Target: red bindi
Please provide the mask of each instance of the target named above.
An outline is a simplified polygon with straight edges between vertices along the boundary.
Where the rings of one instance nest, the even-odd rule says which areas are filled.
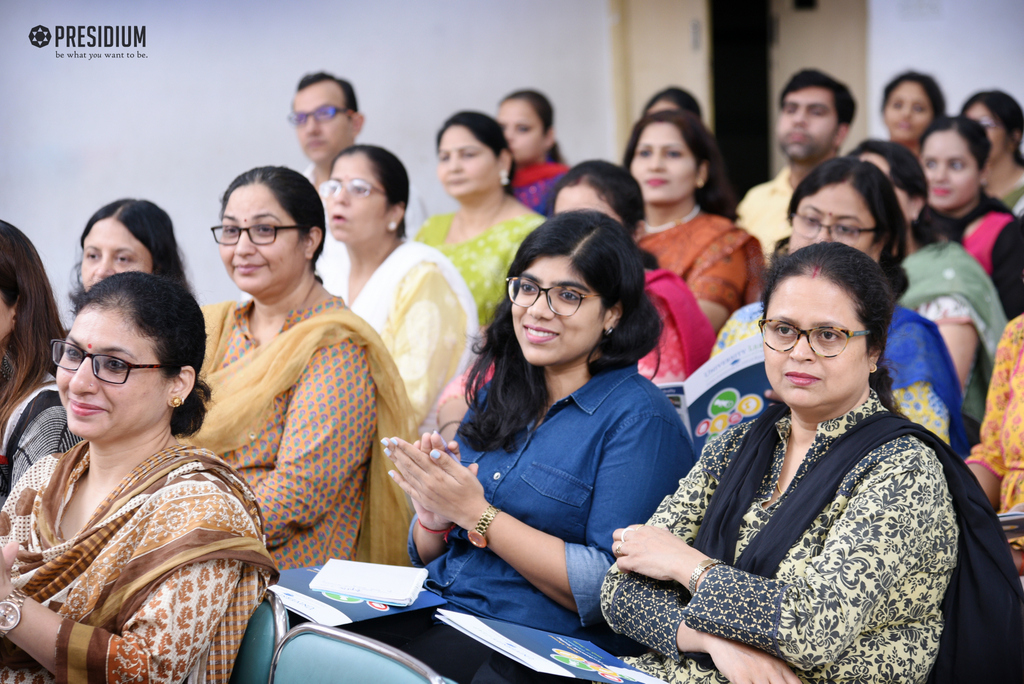
[[[91,344],[87,344],[87,346],[90,350],[92,346]]]

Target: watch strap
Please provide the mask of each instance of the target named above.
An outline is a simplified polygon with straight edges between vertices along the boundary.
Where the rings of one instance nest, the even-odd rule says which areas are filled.
[[[483,537],[485,537],[488,529],[500,510],[490,504],[479,519],[475,528],[475,531]]]
[[[724,565],[724,562],[720,560],[711,558],[706,558],[698,563],[691,575],[688,587],[691,595],[695,595],[698,581],[703,574],[709,569],[717,565]]]

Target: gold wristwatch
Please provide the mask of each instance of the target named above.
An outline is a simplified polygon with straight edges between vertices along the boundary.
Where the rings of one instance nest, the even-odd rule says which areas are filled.
[[[467,537],[472,544],[480,548],[485,548],[487,544],[486,534],[488,529],[500,510],[490,504],[480,518],[475,528],[472,530],[467,531]]]
[[[19,625],[21,618],[21,609],[27,597],[27,595],[19,589],[13,589],[6,599],[0,603],[0,638],[4,637],[9,632]]]

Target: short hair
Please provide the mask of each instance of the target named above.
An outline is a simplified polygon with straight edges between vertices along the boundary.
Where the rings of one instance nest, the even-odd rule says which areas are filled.
[[[554,121],[553,107],[548,98],[538,91],[529,89],[513,91],[502,99],[502,103],[511,100],[520,100],[528,103],[542,123],[542,129],[545,134],[552,128]],[[556,140],[547,152],[548,158],[557,163],[564,164],[565,162]]]
[[[436,138],[436,149],[439,149],[442,137],[447,130],[454,126],[466,127],[476,140],[490,149],[496,157],[500,155],[502,151],[508,151],[511,158],[511,152],[500,125],[495,119],[483,113],[474,111],[460,111],[450,117],[444,123],[438,132]],[[513,157],[510,168],[509,177],[515,178],[515,162]],[[509,183],[503,187],[507,194],[513,194],[512,184]]]
[[[311,227],[319,227],[321,231],[321,240],[315,251],[311,260],[311,269],[315,270],[316,263],[322,252],[326,236],[325,213],[323,204],[318,192],[305,176],[289,168],[267,166],[252,169],[236,177],[222,196],[220,215],[222,219],[232,193],[240,187],[251,185],[262,185],[267,187],[281,206],[300,227],[299,233],[304,236],[309,235]]]
[[[0,435],[6,440],[10,435],[3,435],[4,429],[15,408],[33,391],[44,385],[56,369],[50,350],[50,340],[63,338],[65,333],[54,296],[43,264],[33,244],[17,227],[0,220],[0,298],[7,307],[18,306],[14,327],[7,339],[4,354],[9,357],[13,373],[0,383]]]
[[[812,69],[806,69],[796,73],[785,86],[780,96],[779,105],[781,109],[788,94],[811,87],[818,87],[830,90],[833,94],[834,104],[839,124],[850,124],[854,118],[856,106],[854,99],[847,86],[828,75],[820,71]]]
[[[354,112],[358,112],[358,105],[354,89],[350,82],[344,79],[339,78],[329,73],[321,72],[306,74],[300,81],[296,90],[298,92],[310,86],[320,82],[328,81],[333,82],[341,88],[345,101],[346,108]]]
[[[988,160],[991,150],[991,145],[984,128],[980,123],[962,115],[952,117],[938,117],[932,122],[922,135],[920,141],[920,146],[923,151],[926,140],[936,132],[953,131],[963,139],[967,144],[972,157],[976,160],[979,170],[983,169]]]
[[[634,158],[640,137],[645,128],[654,123],[669,123],[677,128],[699,165],[706,161],[708,165],[708,175],[704,186],[695,190],[695,198],[703,211],[735,220],[736,198],[726,173],[724,161],[714,138],[699,119],[693,113],[679,110],[667,110],[644,116],[634,126],[623,157],[623,166],[628,170]]]
[[[664,100],[670,101],[679,109],[685,111],[689,111],[699,118],[702,118],[702,113],[700,105],[694,96],[686,90],[676,86],[670,86],[654,94],[647,102],[642,111],[644,115],[648,114],[650,109],[658,102]]]
[[[100,208],[89,219],[80,237],[80,247],[84,248],[84,242],[96,223],[111,217],[119,222],[148,250],[153,262],[153,273],[169,278],[189,289],[189,285],[184,270],[184,262],[175,237],[172,221],[166,211],[150,201],[134,199],[119,199]],[[81,260],[76,267],[78,283],[81,287]]]
[[[869,350],[880,352],[878,369],[869,375],[869,385],[877,394],[884,407],[897,415],[902,414],[892,392],[892,380],[884,361],[887,337],[895,306],[896,298],[880,265],[863,252],[842,243],[824,242],[810,245],[785,256],[774,259],[766,275],[762,299],[763,316],[767,316],[770,302],[779,286],[787,279],[816,273],[841,289],[852,299],[858,317],[869,334],[867,340]]]
[[[172,434],[176,436],[192,436],[201,429],[211,395],[210,388],[200,375],[206,351],[206,328],[202,310],[190,292],[177,283],[164,277],[138,272],[126,272],[113,275],[97,283],[87,292],[77,293],[73,298],[74,312],[76,316],[90,307],[117,313],[140,335],[152,341],[155,355],[165,378],[172,378],[178,375],[182,367],[189,366],[195,370],[195,384],[181,405],[173,409],[170,426]]]
[[[891,181],[876,165],[851,157],[840,157],[828,160],[815,167],[796,188],[790,202],[788,210],[789,215],[795,214],[801,201],[828,186],[847,183],[862,197],[876,224],[872,244],[881,244],[882,248],[879,262],[889,282],[891,290],[900,297],[909,285],[901,264],[906,255],[906,222]]]
[[[938,84],[932,76],[913,71],[906,71],[893,78],[884,88],[882,110],[887,105],[891,94],[899,85],[905,82],[912,82],[921,86],[930,102],[934,117],[946,116],[946,102],[941,89]]]
[[[1016,132],[1024,134],[1024,113],[1019,103],[1011,96],[1003,91],[997,90],[976,92],[965,103],[961,111],[961,115],[965,114],[967,110],[975,104],[979,103],[985,106],[1010,134]],[[1013,153],[1014,160],[1019,166],[1024,166],[1024,157],[1018,144]]]
[[[568,257],[572,267],[597,294],[606,309],[621,303],[622,315],[611,333],[603,334],[587,360],[591,377],[605,370],[632,366],[655,348],[661,333],[661,319],[645,292],[645,275],[638,247],[613,218],[596,211],[571,211],[551,217],[523,240],[508,271],[509,278],[519,276],[541,257]],[[535,419],[538,407],[546,405],[549,399],[543,369],[527,363],[515,334],[511,301],[506,297],[498,306],[468,380],[467,395],[475,413],[458,431],[477,450],[514,449],[517,434]],[[485,405],[481,406],[481,393],[493,365],[493,374]]]
[[[340,158],[357,154],[363,155],[367,160],[377,181],[384,189],[387,202],[389,206],[400,204],[408,208],[409,186],[409,181],[406,169],[400,160],[393,154],[387,150],[377,146],[360,144],[348,147],[337,155],[332,163],[332,168]],[[395,231],[396,237],[403,238],[406,233],[404,214]]]

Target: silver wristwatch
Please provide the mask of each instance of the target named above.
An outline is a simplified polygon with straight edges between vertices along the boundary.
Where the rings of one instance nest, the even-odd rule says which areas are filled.
[[[13,589],[6,599],[0,603],[0,639],[20,624],[22,608],[27,597],[27,595],[19,589]]]

